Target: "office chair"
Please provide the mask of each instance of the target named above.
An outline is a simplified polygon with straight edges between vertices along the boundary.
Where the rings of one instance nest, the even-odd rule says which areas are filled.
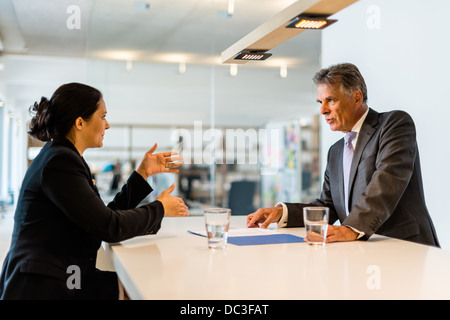
[[[228,206],[231,210],[231,215],[246,215],[251,213],[256,210],[253,204],[253,200],[255,192],[256,186],[256,182],[250,181],[233,181],[231,185],[228,198]]]

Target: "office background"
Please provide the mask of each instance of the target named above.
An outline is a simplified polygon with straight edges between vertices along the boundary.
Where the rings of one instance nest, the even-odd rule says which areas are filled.
[[[8,0],[1,2],[0,29],[3,48],[0,57],[1,182],[0,191],[2,201],[14,204],[28,163],[40,146],[29,141],[25,132],[29,106],[42,96],[50,96],[61,83],[77,81],[95,86],[103,92],[108,110],[108,119],[112,127],[106,134],[104,148],[86,153],[86,159],[97,171],[107,199],[112,171],[105,169],[117,160],[121,161],[124,172],[130,169],[134,160],[156,141],[162,151],[170,150],[178,141],[172,136],[175,129],[192,130],[195,121],[201,121],[204,128],[237,128],[258,130],[267,126],[299,124],[299,135],[312,129],[315,134],[306,134],[300,154],[311,152],[311,146],[318,149],[319,159],[309,153],[304,168],[294,174],[310,183],[294,186],[301,201],[318,194],[317,184],[322,174],[329,146],[343,135],[330,132],[328,126],[319,117],[319,127],[313,127],[318,113],[312,75],[321,67],[340,62],[352,62],[359,67],[367,82],[370,106],[378,111],[401,109],[410,113],[416,122],[426,200],[443,248],[450,249],[450,237],[445,230],[450,223],[449,210],[444,201],[450,174],[447,169],[450,157],[445,121],[449,104],[445,97],[448,82],[450,45],[444,39],[450,28],[444,21],[450,5],[446,0],[418,1],[361,0],[335,15],[338,22],[326,30],[304,32],[271,51],[274,55],[265,62],[252,62],[237,68],[237,74],[218,60],[220,53],[230,45],[294,1],[234,0],[234,13],[228,14],[230,0],[203,1],[46,1]],[[191,181],[196,195],[191,201],[206,204],[226,204],[232,181],[253,181],[257,184],[253,202],[255,206],[267,204],[259,165],[234,165],[187,167],[183,182],[171,174],[166,180],[179,182],[177,192],[182,196],[187,181]],[[74,3],[81,11],[80,29],[67,27],[68,18],[76,11],[66,11]],[[275,201],[284,195],[277,193],[268,200]],[[279,192],[280,181],[274,183],[273,189]],[[289,178],[290,171],[282,172]],[[158,181],[163,186],[169,181]],[[300,192],[307,188],[307,195]],[[319,177],[313,177],[319,169]]]

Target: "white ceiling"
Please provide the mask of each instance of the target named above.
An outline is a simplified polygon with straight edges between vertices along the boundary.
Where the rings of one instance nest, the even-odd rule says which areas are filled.
[[[146,0],[150,7],[146,10],[136,9],[142,2],[130,0],[0,0],[0,38],[4,47],[0,61],[5,67],[0,73],[0,80],[8,98],[16,104],[16,108],[32,103],[30,95],[42,89],[47,96],[50,86],[54,89],[65,81],[70,81],[70,75],[63,71],[72,69],[78,60],[84,61],[85,82],[97,85],[104,93],[112,122],[151,123],[191,123],[194,119],[209,121],[213,106],[216,122],[226,125],[259,125],[272,119],[290,118],[313,113],[314,99],[311,78],[320,65],[320,31],[307,31],[270,51],[274,56],[263,62],[250,62],[239,67],[238,76],[230,77],[229,66],[220,65],[220,53],[232,44],[293,2],[292,0],[234,0],[234,12],[232,16],[227,15],[229,0]],[[45,87],[41,80],[22,66],[40,56],[52,57],[56,59],[38,60],[38,66],[55,66],[46,75]],[[81,10],[79,28],[69,29],[66,22],[73,22],[73,11],[67,11],[72,4]],[[279,65],[285,63],[288,68],[288,76],[283,80],[279,75]],[[178,75],[178,64],[181,60],[186,63],[186,74]],[[126,60],[132,60],[132,71],[126,71]],[[25,76],[20,77],[18,70]]]

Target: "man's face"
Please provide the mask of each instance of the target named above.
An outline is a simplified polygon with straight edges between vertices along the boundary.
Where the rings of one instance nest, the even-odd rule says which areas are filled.
[[[346,133],[350,131],[356,123],[359,118],[358,116],[357,110],[360,105],[360,99],[358,99],[359,91],[356,91],[349,96],[346,94],[341,92],[339,83],[333,86],[326,84],[319,84],[317,88],[317,102],[321,104],[320,113],[324,115],[327,123],[329,124],[332,131],[340,131]]]

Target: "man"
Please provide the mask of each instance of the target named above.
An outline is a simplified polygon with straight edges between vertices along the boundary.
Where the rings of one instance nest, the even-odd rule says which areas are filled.
[[[325,172],[322,192],[320,198],[309,204],[293,203],[278,203],[276,207],[260,209],[247,216],[247,226],[266,228],[271,222],[278,222],[279,226],[296,227],[303,226],[303,206],[327,206],[330,210],[330,225],[328,229],[327,242],[367,239],[374,233],[439,247],[437,236],[425,204],[414,122],[408,114],[402,111],[379,113],[367,106],[367,90],[365,82],[357,67],[348,63],[335,65],[321,70],[312,78],[317,86],[317,101],[320,105],[320,112],[333,131],[340,131],[346,134],[346,138],[338,141],[329,149],[327,166]],[[341,221],[339,226],[332,225],[337,220]],[[353,137],[346,145],[347,136]]]

